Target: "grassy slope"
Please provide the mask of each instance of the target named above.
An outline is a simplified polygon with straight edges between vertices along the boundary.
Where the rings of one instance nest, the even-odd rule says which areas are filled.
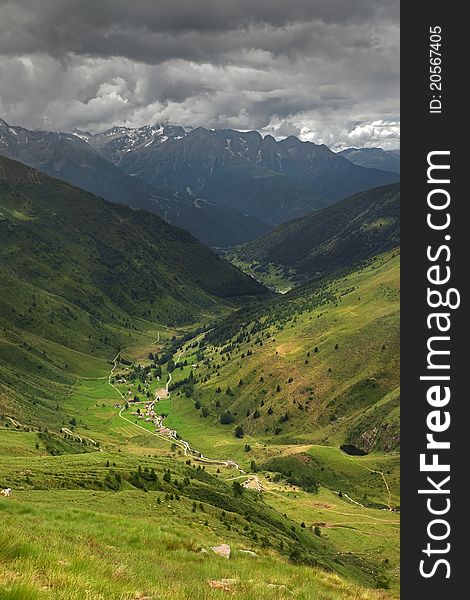
[[[286,513],[298,523],[319,524],[322,538],[331,541],[339,551],[387,562],[387,575],[395,589],[398,575],[398,516],[383,510],[389,507],[399,508],[398,403],[398,287],[399,255],[396,250],[377,258],[362,269],[321,286],[307,286],[277,300],[267,307],[251,308],[229,318],[226,323],[208,334],[213,343],[204,347],[204,359],[198,357],[200,336],[184,344],[179,365],[172,373],[172,384],[185,380],[192,370],[198,380],[190,399],[177,387],[169,399],[160,401],[157,411],[167,415],[166,423],[206,456],[236,460],[247,472],[253,472],[251,462],[255,461],[267,505]],[[267,314],[275,323],[234,348],[219,354],[233,342],[229,332],[239,332],[241,323],[266,322]],[[297,485],[288,483],[289,475],[297,478],[308,475],[321,484],[319,494],[306,493]],[[375,450],[367,456],[347,456],[337,447],[346,440]],[[230,425],[221,425],[217,418],[229,408],[236,420]],[[240,440],[233,435],[236,423],[243,424],[245,435]],[[210,411],[206,418],[193,405],[197,399]],[[137,383],[120,386],[123,392],[130,388],[134,394]],[[291,416],[287,422],[279,423],[286,411]],[[152,391],[163,384],[154,381],[149,385]],[[120,372],[128,374],[132,369],[123,365]],[[323,386],[309,399],[319,381]],[[276,426],[283,428],[279,435],[272,435]],[[258,419],[252,417],[257,407],[261,413]],[[235,395],[224,394],[229,385]],[[218,386],[223,386],[222,393],[215,393]],[[267,414],[270,406],[274,408],[273,415]],[[358,361],[351,364],[351,353]]]
[[[217,424],[218,416],[228,409],[248,435],[261,435],[272,444],[295,443],[336,445],[351,443],[365,450],[394,450],[398,444],[398,392],[399,255],[396,251],[382,255],[365,267],[342,277],[296,290],[269,305],[243,310],[230,317],[207,336],[208,344],[197,372],[199,382],[195,396],[210,410],[210,416],[203,420],[183,395],[173,395],[172,400],[177,414],[199,431],[207,420],[216,432],[235,427]],[[225,393],[229,386],[233,394]]]
[[[156,216],[109,203],[60,181],[52,179],[32,169],[0,157],[0,274],[3,286],[0,296],[0,396],[4,414],[16,414],[24,417],[24,403],[37,407],[29,412],[35,422],[54,423],[56,411],[78,378],[89,375],[116,354],[117,350],[145,337],[149,341],[157,335],[158,323],[182,323],[223,313],[234,304],[234,297],[259,293],[262,288],[214,254],[184,231],[170,226]]]
[[[216,598],[221,591],[209,588],[208,579],[236,579],[232,585],[241,599],[291,597],[324,600],[340,600],[350,597],[360,600],[378,600],[392,597],[389,593],[364,589],[383,576],[396,588],[398,523],[396,514],[363,509],[322,489],[319,495],[306,494],[294,486],[273,483],[260,474],[267,489],[260,504],[256,494],[245,492],[242,500],[234,498],[231,478],[240,476],[230,468],[218,474],[215,466],[206,466],[207,475],[186,465],[186,459],[166,441],[146,433],[119,419],[115,405],[117,394],[107,383],[108,366],[96,370],[94,377],[81,379],[67,399],[66,409],[78,419],[74,434],[100,441],[104,453],[86,445],[86,454],[76,454],[77,448],[70,439],[62,440],[69,446],[61,456],[50,456],[50,443],[36,427],[5,428],[0,420],[0,485],[13,487],[13,498],[0,502],[6,525],[0,540],[0,587],[4,598],[80,598],[84,596],[110,598]],[[155,468],[163,485],[164,469],[172,469],[171,482],[160,491],[143,492],[127,482],[131,470]],[[299,545],[306,548],[304,554],[329,570],[295,564],[286,558]],[[212,555],[209,546],[229,542],[235,555],[229,562]],[[125,356],[143,364],[147,349],[158,350],[154,345],[131,350]],[[311,529],[317,521],[327,522],[319,538]],[[119,491],[110,487],[117,472],[123,477]],[[244,556],[240,549],[251,549],[259,555],[256,559]],[[189,474],[191,486],[174,487],[175,477],[181,484]],[[219,448],[210,448],[210,456],[218,456]],[[162,384],[154,380],[149,383],[152,390]],[[49,432],[51,440],[65,437]],[[166,497],[167,493],[179,494],[179,499]],[[301,522],[306,522],[309,529],[302,529]]]
[[[166,422],[207,456],[232,457],[250,472],[255,460],[263,486],[269,490],[266,496],[269,503],[285,511],[287,506],[296,519],[321,523],[342,548],[349,544],[357,551],[361,547],[369,555],[378,554],[397,566],[398,521],[382,509],[400,506],[399,476],[398,299],[399,277],[399,255],[396,250],[378,257],[362,269],[321,286],[308,286],[294,291],[266,308],[248,309],[227,319],[225,325],[209,333],[210,342],[204,350],[204,358],[194,372],[199,381],[191,398],[175,390],[170,399],[161,402],[160,411],[169,415]],[[289,476],[295,481],[307,476],[320,483],[320,495],[305,494],[297,485],[288,485]],[[366,456],[347,456],[338,446],[347,441],[372,452]],[[245,324],[241,329],[250,330],[254,323],[264,323],[259,332],[236,344],[241,322]],[[185,356],[189,364],[197,362],[193,343],[185,346]],[[234,417],[233,425],[221,425],[217,419],[228,409]],[[190,368],[173,371],[173,381],[187,378]],[[210,411],[206,419],[194,405],[195,399]],[[244,437],[238,440],[233,434],[236,424],[243,425]],[[227,386],[234,395],[225,394]],[[289,420],[281,422],[287,412]],[[261,415],[254,419],[256,409]],[[274,435],[276,426],[282,429]]]
[[[215,518],[199,511],[194,516],[190,502],[183,500],[156,505],[157,493],[118,492],[114,494],[82,491],[76,492],[60,491],[53,494],[42,492],[22,492],[20,498],[2,507],[3,518],[8,521],[0,536],[0,599],[5,600],[30,600],[50,598],[61,600],[80,600],[84,598],[131,599],[158,598],[162,600],[205,600],[222,597],[222,590],[210,588],[209,581],[233,580],[226,585],[242,600],[296,598],[300,600],[380,600],[388,597],[385,592],[369,590],[334,575],[311,567],[294,565],[280,558],[271,550],[261,550],[249,541],[240,548],[256,549],[259,557],[254,559],[235,550],[231,561],[200,551],[212,544],[239,539]],[[24,528],[20,533],[15,521],[21,521]]]
[[[365,191],[340,201],[329,207],[299,219],[280,225],[272,231],[256,240],[234,250],[230,255],[234,263],[267,284],[282,289],[278,279],[282,275],[281,281],[301,280],[353,265],[394,247],[399,244],[399,183]]]
[[[67,409],[78,419],[73,434],[99,441],[104,453],[89,445],[84,447],[85,453],[78,454],[77,443],[50,430],[47,435],[32,426],[7,427],[0,421],[0,486],[13,487],[13,499],[0,501],[0,509],[8,525],[0,538],[0,582],[5,589],[3,598],[81,598],[86,592],[106,598],[140,597],[179,598],[213,598],[220,592],[209,589],[208,579],[235,578],[238,597],[285,597],[283,588],[268,588],[266,584],[285,585],[297,598],[338,600],[350,595],[354,598],[376,600],[387,597],[380,592],[367,591],[358,584],[371,586],[383,572],[395,584],[397,558],[387,536],[368,543],[361,522],[378,530],[380,523],[372,510],[367,515],[346,501],[303,493],[295,488],[272,484],[268,498],[260,499],[257,493],[244,492],[242,498],[235,497],[231,487],[233,477],[240,477],[236,471],[224,468],[218,474],[215,466],[207,465],[206,473],[186,464],[186,458],[165,440],[145,433],[119,418],[114,405],[118,396],[107,383],[105,372],[98,370],[95,377],[80,381],[68,398]],[[331,510],[340,526],[353,527],[346,539],[335,531],[324,530],[320,539],[309,529],[300,528],[301,520],[313,527],[315,520],[325,520],[316,505],[320,501],[321,513]],[[128,479],[139,467],[156,469],[161,487],[155,492],[151,483],[144,482],[150,491],[137,490]],[[208,547],[228,542],[235,553],[229,563],[212,555]],[[301,559],[310,561],[309,567],[297,566],[286,559],[298,545],[302,548]],[[397,517],[388,512],[382,518],[396,541]],[[51,440],[58,449],[58,439],[63,441],[62,456],[50,456]],[[145,352],[135,349],[125,355],[142,364]],[[254,550],[259,556],[255,560],[240,553],[240,549]],[[164,483],[164,469],[171,469],[171,483]],[[297,496],[301,498],[302,512],[296,514]],[[116,474],[121,476],[121,483],[116,487]],[[313,567],[316,562],[328,572]],[[151,389],[160,384],[152,379]]]
[[[361,538],[360,521],[365,522],[373,539],[380,520],[371,512],[367,514],[327,496],[315,497],[324,512],[332,508],[336,522],[319,537],[309,528],[300,527],[299,516],[308,523],[312,518],[309,495],[301,495],[302,514],[293,512],[296,492],[272,489],[273,501],[262,500],[254,491],[237,498],[232,491],[229,471],[218,474],[210,467],[204,471],[185,464],[176,453],[162,447],[163,441],[149,445],[140,440],[141,448],[152,454],[142,456],[131,451],[131,444],[118,453],[95,453],[49,457],[43,448],[33,449],[29,444],[29,455],[22,457],[0,456],[2,486],[7,482],[14,488],[14,498],[0,501],[0,511],[5,522],[0,538],[0,598],[83,598],[87,593],[104,598],[216,598],[220,590],[210,590],[209,579],[232,579],[239,598],[285,598],[287,593],[283,585],[297,598],[340,600],[350,595],[358,600],[389,598],[385,593],[365,590],[360,584],[371,585],[379,573],[395,577],[394,553],[387,547],[388,564],[383,563],[383,546],[388,545],[387,533],[380,544],[363,542],[359,552],[356,537]],[[156,485],[142,479],[149,491],[137,490],[129,481],[130,472],[139,468],[154,468],[158,479]],[[215,556],[209,547],[229,543],[234,553],[230,562]],[[302,550],[297,560],[309,562],[304,567],[286,559],[297,547]],[[396,518],[386,515],[381,520],[396,535]],[[344,538],[333,531],[337,526],[355,529]],[[171,483],[166,483],[163,477],[167,468],[171,469]],[[256,552],[257,559],[242,554],[243,548]],[[122,478],[116,490],[116,473]],[[29,435],[18,431],[17,436]]]

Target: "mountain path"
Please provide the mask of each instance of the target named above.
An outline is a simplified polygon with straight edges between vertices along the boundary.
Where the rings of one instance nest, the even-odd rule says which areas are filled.
[[[388,509],[389,511],[393,511],[393,509],[391,501],[391,491],[387,481],[383,472],[381,471],[370,469],[369,467],[365,467],[367,470],[373,473],[379,474],[382,478],[387,491],[387,503]]]

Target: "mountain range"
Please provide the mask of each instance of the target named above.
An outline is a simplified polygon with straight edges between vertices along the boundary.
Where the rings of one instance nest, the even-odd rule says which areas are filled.
[[[38,169],[47,174],[61,179],[112,202],[146,210],[160,216],[170,223],[187,229],[208,246],[228,246],[250,240],[268,230],[268,226],[241,212],[224,205],[217,205],[202,199],[197,199],[184,192],[178,192],[149,185],[142,180],[131,176],[101,155],[81,137],[73,134],[27,130],[21,127],[12,127],[0,119],[0,154]]]
[[[273,226],[296,216],[302,216],[356,191],[397,180],[397,175],[355,165],[334,153],[325,146],[301,141],[293,136],[277,141],[270,135],[263,136],[255,131],[242,132],[229,129],[211,130],[200,127],[187,131],[182,128],[159,127],[150,136],[147,128],[131,132],[127,129],[119,131],[115,129],[87,139],[89,143],[109,157],[113,156],[124,170],[150,183],[203,197],[210,201],[244,211]],[[108,144],[102,140],[107,137],[111,138]],[[115,147],[119,145],[119,153],[115,154]]]
[[[0,154],[27,164],[113,202],[147,210],[164,218],[167,222],[187,229],[207,245],[214,247],[228,247],[255,239],[280,223],[325,207],[346,195],[397,180],[398,174],[358,166],[324,146],[302,141],[292,136],[280,141],[254,131],[244,132],[229,130],[190,129],[172,125],[148,126],[136,129],[118,127],[96,134],[79,131],[69,133],[30,131],[21,127],[13,127],[0,119]]]

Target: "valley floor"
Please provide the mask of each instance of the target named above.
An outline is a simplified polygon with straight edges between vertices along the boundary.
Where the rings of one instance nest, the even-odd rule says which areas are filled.
[[[292,598],[310,600],[381,600],[395,595],[390,591],[369,589],[344,577],[310,566],[292,563],[275,547],[262,543],[263,528],[245,534],[244,515],[216,509],[210,497],[194,510],[194,500],[176,487],[173,494],[162,491],[142,491],[125,484],[116,490],[108,487],[110,474],[122,473],[122,479],[136,468],[154,468],[161,478],[167,468],[172,470],[172,476],[183,477],[187,459],[181,449],[164,437],[139,429],[142,425],[122,420],[114,406],[119,397],[103,373],[99,378],[83,380],[75,388],[68,402],[86,416],[87,431],[77,428],[94,439],[98,438],[103,451],[51,456],[36,432],[13,428],[0,431],[0,483],[13,487],[13,497],[0,500],[3,527],[0,536],[0,598],[25,600],[144,599],[192,600],[224,597],[224,590],[243,600]],[[343,556],[352,556],[377,565],[387,564],[387,579],[396,589],[398,556],[398,513],[364,508],[326,488],[314,495],[294,486],[274,482],[268,473],[257,473],[263,504],[284,516],[287,525],[301,532],[303,522],[312,532],[316,523],[320,530],[320,538],[333,547],[340,563]],[[167,420],[179,424],[211,459],[237,459],[248,474],[238,474],[235,468],[204,464],[205,471],[230,484],[251,479],[250,465],[240,441],[198,430],[190,421],[184,427],[184,413],[178,413],[178,404],[169,399],[161,402],[170,412]],[[317,447],[328,463],[330,454],[336,462],[354,465],[371,464],[380,457],[348,457],[337,450]],[[211,548],[223,543],[231,545],[232,555],[229,561],[214,554]],[[315,446],[295,447],[281,446],[276,451],[285,455],[300,451],[315,451]],[[263,454],[263,442],[252,437],[253,446],[259,448],[258,458]],[[242,550],[256,552],[255,558]]]
[[[0,600],[205,600],[233,595],[241,600],[265,599],[334,600],[388,600],[399,596],[399,453],[374,451],[364,456],[351,456],[340,450],[338,440],[355,415],[339,415],[310,435],[307,415],[294,408],[306,424],[293,435],[287,427],[277,436],[266,409],[272,396],[266,394],[266,403],[251,404],[248,372],[267,373],[275,361],[285,360],[279,378],[294,372],[297,378],[305,359],[305,344],[313,343],[297,334],[313,326],[300,316],[288,327],[263,342],[273,363],[239,367],[245,347],[231,349],[232,359],[223,366],[214,365],[223,356],[215,343],[205,349],[204,365],[197,353],[201,334],[186,337],[156,375],[155,358],[176,345],[173,337],[187,332],[159,328],[147,334],[141,345],[129,347],[108,363],[94,358],[89,373],[84,366],[62,401],[61,410],[71,418],[57,432],[28,425],[27,406],[18,418],[0,418],[0,487],[12,488],[11,498],[0,497]],[[388,307],[383,304],[375,314],[366,299],[392,295],[397,261],[370,267],[376,283],[364,278],[364,310],[345,303],[332,307],[319,327],[319,339],[329,344],[328,327],[332,327],[342,352],[350,331],[337,324],[341,315],[377,316],[383,326],[378,332],[372,327],[375,343],[388,333]],[[238,418],[249,408],[241,437],[234,436],[234,427],[221,424],[220,416],[229,406]],[[351,375],[338,358],[335,364],[341,386]],[[374,411],[395,400],[392,382]],[[231,554],[229,561],[211,549],[222,544],[230,544]],[[339,352],[325,350],[319,360],[331,361]],[[236,395],[225,394],[225,386],[237,387]],[[187,384],[195,377],[199,381],[195,391]],[[260,418],[252,419],[256,406],[263,410]],[[284,410],[294,410],[287,396]],[[379,347],[376,363],[385,360]],[[223,387],[223,394],[215,393],[216,386]]]

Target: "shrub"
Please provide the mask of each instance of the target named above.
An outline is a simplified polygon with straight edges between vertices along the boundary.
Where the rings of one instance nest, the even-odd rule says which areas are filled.
[[[234,481],[232,487],[233,487],[234,495],[238,497],[242,496],[244,491],[244,487],[237,481]]]
[[[388,577],[385,573],[382,572],[377,575],[375,583],[376,588],[381,589],[389,589],[390,587],[390,581]]]
[[[224,425],[227,425],[232,423],[234,419],[232,415],[231,415],[229,411],[227,411],[222,414],[221,415],[219,419],[220,423]]]

